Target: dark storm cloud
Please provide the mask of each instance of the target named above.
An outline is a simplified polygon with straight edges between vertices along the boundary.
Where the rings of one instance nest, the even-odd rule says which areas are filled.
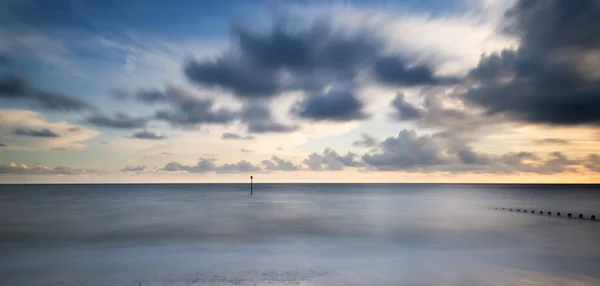
[[[478,131],[489,132],[493,127],[503,123],[502,116],[498,115],[491,115],[476,109],[468,108],[461,108],[449,107],[445,100],[454,100],[449,102],[462,106],[460,99],[455,101],[454,94],[451,96],[441,90],[434,88],[430,88],[421,91],[419,95],[423,100],[423,105],[418,107],[405,100],[405,95],[400,93],[391,101],[391,105],[394,110],[390,117],[399,121],[413,121],[418,127],[425,128],[433,128],[456,134],[462,134],[474,137]]]
[[[60,137],[60,135],[46,128],[41,129],[19,128],[15,128],[12,133],[16,135],[25,136],[35,137],[46,138],[56,138]]]
[[[373,154],[367,154],[363,156],[363,160],[368,164],[376,167],[381,170],[400,170],[426,166],[439,165],[446,163],[446,159],[443,153],[440,144],[428,136],[418,136],[414,130],[403,130],[395,137],[390,137],[380,143],[381,153]]]
[[[158,135],[155,133],[150,131],[144,130],[143,131],[137,132],[132,135],[131,138],[141,139],[152,140],[163,140],[168,139],[168,137],[163,135]]]
[[[105,115],[99,114],[95,114],[87,118],[86,122],[92,125],[99,127],[111,128],[116,129],[133,129],[144,128],[149,120],[148,118],[144,117],[131,117],[128,115],[121,113],[117,113],[114,117],[110,117]]]
[[[263,160],[261,164],[265,165],[267,170],[272,171],[296,171],[301,169],[301,167],[293,164],[291,161],[287,161],[276,156],[274,156],[269,160]]]
[[[535,140],[534,142],[538,144],[559,145],[569,145],[571,142],[568,140],[557,138],[545,138],[543,139]]]
[[[32,99],[35,99],[37,105],[41,106],[43,108],[51,110],[64,111],[78,111],[89,110],[94,109],[86,103],[81,100],[77,98],[57,93],[47,92],[48,91],[37,90],[33,95]]]
[[[288,133],[298,130],[298,125],[288,125],[276,122],[272,117],[269,104],[262,102],[252,103],[246,102],[239,113],[241,122],[247,124],[247,131],[250,133]]]
[[[455,84],[461,81],[457,78],[445,77],[436,77],[433,70],[426,66],[420,65],[414,66],[410,66],[402,56],[384,56],[376,61],[373,68],[375,77],[381,82],[384,83],[397,86],[437,85],[446,84]]]
[[[473,78],[481,81],[482,85],[469,90],[464,97],[466,101],[486,108],[488,112],[505,114],[511,118],[522,121],[554,125],[600,125],[600,78],[593,74],[599,62],[588,56],[600,50],[600,2],[595,0],[567,1],[556,0],[538,1],[520,0],[507,14],[505,32],[520,37],[521,42],[517,51],[507,51],[482,58],[478,66],[470,73]],[[507,83],[502,77],[514,78]]]
[[[370,148],[375,147],[378,145],[378,140],[373,137],[367,134],[363,133],[362,135],[361,133],[361,139],[353,142],[352,145],[356,147],[366,147]]]
[[[143,172],[146,168],[146,166],[144,165],[142,166],[138,166],[134,167],[132,166],[128,166],[120,170],[120,172],[127,173],[131,173],[131,172],[135,173],[139,173]]]
[[[51,92],[32,87],[24,78],[14,75],[2,75],[0,78],[0,98],[15,100],[23,100],[31,102],[37,106],[48,110],[65,111],[81,111],[94,109],[92,107],[83,101],[77,98],[59,93]]]
[[[529,173],[542,174],[553,174],[567,172],[578,172],[577,167],[581,165],[582,161],[569,159],[563,154],[559,152],[551,153],[544,159],[532,153],[525,152],[509,153],[498,155],[490,155],[477,152],[461,138],[449,133],[418,136],[414,130],[403,130],[397,136],[388,138],[380,144],[381,152],[372,154],[365,154],[362,158],[364,162],[374,169],[385,171],[432,172],[467,173],[496,174]]]
[[[343,35],[339,32],[335,32],[326,25],[316,25],[297,31],[287,30],[280,26],[275,27],[269,33],[259,34],[254,34],[243,28],[239,27],[232,30],[233,41],[231,50],[224,53],[216,59],[200,61],[192,61],[186,65],[185,72],[189,79],[201,85],[220,87],[231,91],[241,98],[263,98],[275,96],[281,91],[299,89],[305,90],[318,89],[327,83],[322,81],[324,76],[329,80],[352,79],[360,66],[369,61],[373,61],[381,48],[381,43],[365,34]],[[283,76],[282,71],[290,73],[292,77],[287,79]],[[317,73],[320,77],[313,77]]]
[[[260,167],[254,165],[248,161],[242,160],[234,164],[230,164],[216,165],[213,160],[210,160],[201,158],[196,165],[190,166],[186,166],[181,164],[177,162],[170,162],[166,166],[160,170],[168,172],[181,171],[185,171],[191,173],[206,173],[210,172],[221,173],[238,173],[257,172],[262,171]]]
[[[185,90],[174,86],[167,86],[164,90],[158,89],[143,89],[133,94],[134,98],[143,103],[148,104],[152,104],[163,103],[161,109],[157,110],[152,118],[129,118],[135,121],[129,124],[120,118],[113,122],[104,116],[95,116],[99,117],[93,121],[108,127],[111,125],[124,127],[113,127],[116,128],[133,128],[144,127],[149,120],[157,120],[164,121],[173,126],[186,128],[206,124],[226,124],[231,122],[236,119],[237,114],[233,111],[221,108],[215,108],[214,100],[205,98],[200,98]],[[126,97],[130,96],[125,92]]]
[[[291,112],[302,118],[315,121],[331,121],[340,122],[364,119],[370,117],[363,112],[363,104],[352,92],[346,91],[330,91],[324,94],[314,94],[306,97],[302,100],[298,102],[291,108]]]
[[[168,87],[163,94],[168,106],[167,108],[156,112],[155,118],[166,122],[173,126],[192,127],[204,124],[224,124],[232,122],[237,116],[235,112],[223,108],[217,109],[214,105],[214,100],[199,98],[181,89],[173,87]]]
[[[409,103],[405,101],[405,95],[402,93],[398,93],[392,102],[392,106],[395,108],[395,112],[393,115],[394,118],[401,121],[418,119],[423,116],[423,110],[420,109]]]
[[[371,78],[396,86],[435,85],[458,82],[453,78],[441,78],[436,76],[432,68],[408,60],[407,56],[401,54],[387,55],[383,42],[372,34],[362,30],[350,32],[332,28],[325,20],[307,27],[296,29],[288,29],[282,25],[277,25],[271,30],[265,33],[253,33],[242,27],[232,29],[231,48],[212,59],[190,61],[185,67],[186,76],[193,82],[203,86],[216,87],[228,90],[243,100],[268,100],[286,91],[303,91],[307,96],[289,111],[302,118],[312,120],[344,121],[365,119],[369,117],[363,111],[363,104],[350,89],[326,93],[324,88],[334,86],[356,86],[358,74],[373,74]],[[287,132],[291,128],[284,128],[279,124],[268,124],[263,122],[249,125],[249,129],[259,132]]]
[[[274,74],[270,71],[258,69],[254,70],[242,62],[242,60],[232,59],[226,57],[200,62],[191,62],[186,65],[184,70],[187,77],[194,82],[210,87],[217,87],[229,90],[242,97],[268,97],[276,94],[279,90]]]
[[[346,167],[360,167],[361,163],[355,160],[359,155],[349,152],[345,155],[340,155],[335,151],[329,148],[326,148],[323,153],[313,153],[308,156],[309,157],[302,162],[311,170],[314,171],[329,170],[336,171],[342,170]]]
[[[0,79],[0,95],[3,98],[15,98],[26,97],[30,96],[29,91],[29,87],[27,81],[23,78],[18,76],[12,75],[3,75]]]
[[[252,136],[243,136],[239,134],[226,132],[222,134],[221,139],[224,140],[252,140],[255,138]]]
[[[498,79],[504,77],[509,77],[514,75],[515,70],[515,66],[517,62],[517,52],[509,50],[504,50],[499,53],[494,53],[488,56],[482,56],[479,63],[477,67],[470,71],[469,75],[477,79],[485,80],[489,80]]]

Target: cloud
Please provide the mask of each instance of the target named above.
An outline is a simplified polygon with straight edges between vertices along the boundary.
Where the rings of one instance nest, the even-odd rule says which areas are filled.
[[[47,138],[56,138],[61,136],[57,134],[46,128],[40,129],[36,129],[20,128],[16,128],[13,130],[13,134],[17,135],[34,137]]]
[[[395,137],[390,137],[380,143],[381,153],[373,154],[367,154],[363,156],[363,160],[368,164],[382,170],[399,170],[425,166],[440,165],[448,162],[442,151],[442,148],[439,143],[429,136],[421,136],[420,138],[414,130],[403,130]]]
[[[4,109],[0,111],[0,138],[2,138],[2,143],[7,144],[6,149],[15,150],[60,150],[77,151],[86,148],[86,144],[84,142],[97,136],[99,132],[69,123],[64,121],[56,122],[49,122],[41,114],[32,111],[11,109]]]
[[[479,84],[469,89],[464,96],[465,102],[485,108],[489,114],[504,114],[511,119],[526,122],[554,125],[600,125],[600,115],[597,111],[600,107],[600,73],[596,70],[600,60],[600,40],[600,1],[563,1],[559,0],[537,1],[520,0],[506,14],[504,33],[520,37],[521,41],[519,48],[515,50],[508,50],[482,58],[478,66],[471,72],[471,76]]]
[[[142,172],[146,169],[146,166],[144,165],[142,166],[138,166],[134,167],[132,166],[128,166],[120,170],[120,172],[127,173],[138,173],[138,174]]]
[[[222,134],[221,139],[226,140],[254,140],[254,137],[252,136],[244,136],[234,133],[233,133],[226,132]]]
[[[555,145],[569,145],[571,142],[569,140],[557,138],[543,138],[545,139],[534,140],[534,143],[540,144]]]
[[[114,117],[111,117],[100,114],[95,114],[87,118],[86,121],[89,124],[99,127],[111,128],[116,129],[132,129],[145,128],[149,120],[147,117],[132,117],[123,113],[116,113]]]
[[[252,122],[248,123],[248,132],[253,133],[290,133],[298,130],[298,125],[286,125],[281,123],[264,121],[258,121],[256,122]]]
[[[142,102],[150,104],[153,103],[167,102],[167,97],[163,91],[153,89],[151,90],[142,90],[136,93],[136,99],[137,99]]]
[[[164,151],[159,154],[163,155],[175,155],[173,153]]]
[[[192,81],[208,87],[218,87],[233,91],[235,94],[246,97],[266,97],[271,96],[279,90],[275,79],[273,79],[274,75],[269,73],[268,71],[254,70],[246,64],[240,64],[238,60],[228,55],[221,57],[221,58],[199,62],[193,61],[187,64],[184,69],[186,76]]]
[[[350,29],[327,19],[321,19],[310,23],[294,26],[294,30],[284,24],[276,24],[267,32],[257,33],[251,32],[244,27],[235,27],[232,31],[231,47],[214,58],[192,60],[185,65],[185,72],[189,80],[203,87],[214,87],[232,92],[237,97],[247,102],[251,100],[268,101],[277,97],[283,97],[288,91],[302,91],[306,96],[295,104],[289,111],[295,116],[313,121],[330,121],[339,122],[368,119],[370,116],[363,111],[364,103],[356,97],[355,91],[359,84],[371,84],[375,81],[401,86],[453,84],[458,82],[457,78],[436,76],[433,68],[423,64],[423,58],[398,51],[391,51],[380,35],[370,30],[372,27],[361,29]],[[262,122],[249,124],[249,129],[256,133],[267,132],[287,132],[293,129],[278,124]],[[342,91],[339,87],[346,87]]]
[[[385,171],[430,172],[497,174],[530,173],[547,175],[568,172],[577,172],[582,161],[569,159],[563,154],[559,152],[551,152],[545,159],[528,152],[514,152],[496,155],[483,154],[476,151],[460,138],[447,133],[420,136],[413,130],[402,130],[397,136],[386,138],[380,145],[381,152],[372,154],[365,154],[362,158],[365,163],[378,170]]]
[[[207,173],[211,172],[218,173],[240,173],[257,172],[261,171],[261,168],[252,164],[248,161],[242,160],[236,163],[230,164],[216,165],[213,160],[205,159],[201,158],[196,165],[190,166],[186,166],[181,164],[177,162],[171,162],[166,165],[160,170],[168,172],[185,171],[189,173]]]
[[[72,168],[63,166],[59,166],[52,168],[42,165],[34,165],[30,166],[23,164],[10,163],[9,165],[0,166],[0,174],[12,174],[35,175],[73,175],[96,174],[103,174],[107,172],[105,171],[96,169],[92,169]]]
[[[123,101],[129,99],[130,95],[126,90],[119,88],[114,88],[109,91],[109,96],[113,99],[119,101]]]
[[[219,173],[238,173],[257,172],[261,171],[261,167],[255,166],[249,162],[243,160],[239,162],[234,164],[225,164],[217,167],[216,172]]]
[[[313,90],[320,89],[329,81],[352,78],[356,75],[358,66],[376,55],[379,44],[372,39],[367,39],[367,35],[359,34],[354,35],[338,33],[326,25],[315,24],[297,31],[286,29],[281,25],[277,25],[270,31],[264,34],[252,33],[242,27],[235,27],[232,31],[232,47],[215,59],[192,61],[185,66],[185,73],[190,80],[201,85],[211,87],[217,87],[231,91],[240,98],[264,98],[276,96],[282,91],[291,90]]]
[[[0,147],[6,147],[9,145],[2,143],[0,143]]]
[[[356,147],[366,147],[370,148],[375,147],[378,145],[378,140],[371,136],[367,134],[363,133],[364,134],[361,134],[362,139],[353,142],[352,145]]]
[[[291,112],[302,118],[314,121],[332,121],[341,122],[365,119],[370,117],[362,111],[364,105],[361,101],[357,99],[354,93],[347,91],[341,91],[330,91],[324,94],[314,94],[306,97],[302,100],[298,102],[292,107]]]
[[[0,75],[0,98],[10,100],[23,100],[31,102],[40,107],[45,109],[59,111],[84,111],[94,109],[89,104],[77,98],[67,95],[43,90],[32,87],[24,78],[14,75]]]
[[[248,153],[253,152],[251,149],[241,148],[240,151],[244,153]]]
[[[296,131],[299,127],[296,125],[288,125],[277,122],[273,118],[270,110],[270,106],[268,103],[260,102],[251,103],[247,101],[242,107],[239,115],[242,123],[247,124],[247,131],[250,133],[290,133]]]
[[[431,128],[465,136],[474,137],[478,131],[487,132],[504,123],[503,117],[499,115],[491,115],[476,108],[471,108],[464,106],[463,102],[457,97],[460,92],[452,92],[448,93],[443,90],[431,88],[420,91],[419,96],[423,101],[422,106],[418,106],[407,101],[404,94],[400,93],[392,100],[391,105],[394,111],[391,115],[392,118],[399,121],[410,121],[418,127],[425,128]]]
[[[585,167],[589,170],[598,173],[600,173],[600,155],[596,154],[591,154],[586,158],[585,163]]]
[[[426,85],[428,86],[446,84],[455,84],[460,82],[459,78],[447,77],[436,77],[433,70],[429,67],[423,65],[411,66],[401,56],[395,55],[393,56],[383,56],[376,61],[373,68],[375,76],[380,82],[396,86],[406,86]]]
[[[142,130],[144,131],[137,132],[132,135],[131,138],[141,139],[154,140],[163,140],[168,139],[168,137],[163,135],[157,135],[156,133],[146,130]]]
[[[185,170],[187,169],[187,167],[180,164],[181,163],[175,162],[171,162],[167,164],[160,170],[162,170],[168,172],[173,172]]]
[[[338,171],[342,170],[346,167],[358,167],[362,164],[354,159],[359,155],[349,152],[345,155],[340,155],[335,151],[329,148],[326,148],[323,153],[313,153],[308,156],[309,157],[302,162],[311,170],[314,171],[329,170]]]
[[[393,117],[400,121],[420,119],[423,115],[424,111],[405,101],[405,95],[402,93],[398,93],[392,102],[392,106],[394,107],[395,111]]]
[[[301,169],[301,167],[293,164],[291,161],[287,161],[280,158],[276,156],[272,156],[271,160],[263,160],[261,164],[265,165],[267,170],[272,171],[296,171]]]
[[[171,86],[166,88],[163,95],[168,105],[168,109],[158,110],[155,115],[155,118],[166,122],[173,126],[190,127],[194,127],[198,125],[211,124],[224,124],[232,122],[236,117],[236,112],[222,108],[215,108],[213,99],[199,98],[182,89]]]

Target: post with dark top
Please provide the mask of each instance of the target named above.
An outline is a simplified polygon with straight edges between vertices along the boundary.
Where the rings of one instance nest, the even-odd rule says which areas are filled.
[[[250,187],[251,191],[251,197],[253,194],[253,176],[250,176],[251,183],[250,185],[251,189]]]

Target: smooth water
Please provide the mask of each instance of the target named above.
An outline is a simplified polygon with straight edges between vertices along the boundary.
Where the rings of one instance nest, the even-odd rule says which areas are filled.
[[[0,185],[0,285],[330,285],[600,285],[600,221],[578,220],[578,213],[600,216],[600,185],[476,185],[394,184],[258,184],[252,197],[246,184],[175,184],[169,185]],[[562,213],[562,218],[537,214],[541,210]],[[494,207],[520,209],[521,212],[495,211]],[[536,214],[522,213],[523,209],[536,210]],[[565,218],[570,211],[574,219]]]

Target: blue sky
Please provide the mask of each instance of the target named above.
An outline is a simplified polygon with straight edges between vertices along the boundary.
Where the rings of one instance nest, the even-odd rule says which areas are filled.
[[[49,1],[15,0],[2,3],[0,9],[0,123],[1,182],[214,182],[244,181],[249,173],[258,173],[266,181],[328,181],[417,182],[425,180],[456,182],[597,182],[599,166],[597,118],[593,111],[597,104],[595,93],[599,50],[584,32],[597,33],[592,26],[576,27],[597,16],[598,4],[593,0],[571,5],[554,1],[531,8],[522,1],[497,0],[477,1],[125,1]],[[551,26],[557,19],[545,19],[555,11],[566,13],[554,34],[545,33],[532,23]],[[549,64],[558,71],[553,78],[536,67]],[[583,52],[566,59],[555,55],[571,53],[573,43]],[[522,34],[505,28],[516,23],[522,27]],[[520,72],[527,64],[531,75]]]

